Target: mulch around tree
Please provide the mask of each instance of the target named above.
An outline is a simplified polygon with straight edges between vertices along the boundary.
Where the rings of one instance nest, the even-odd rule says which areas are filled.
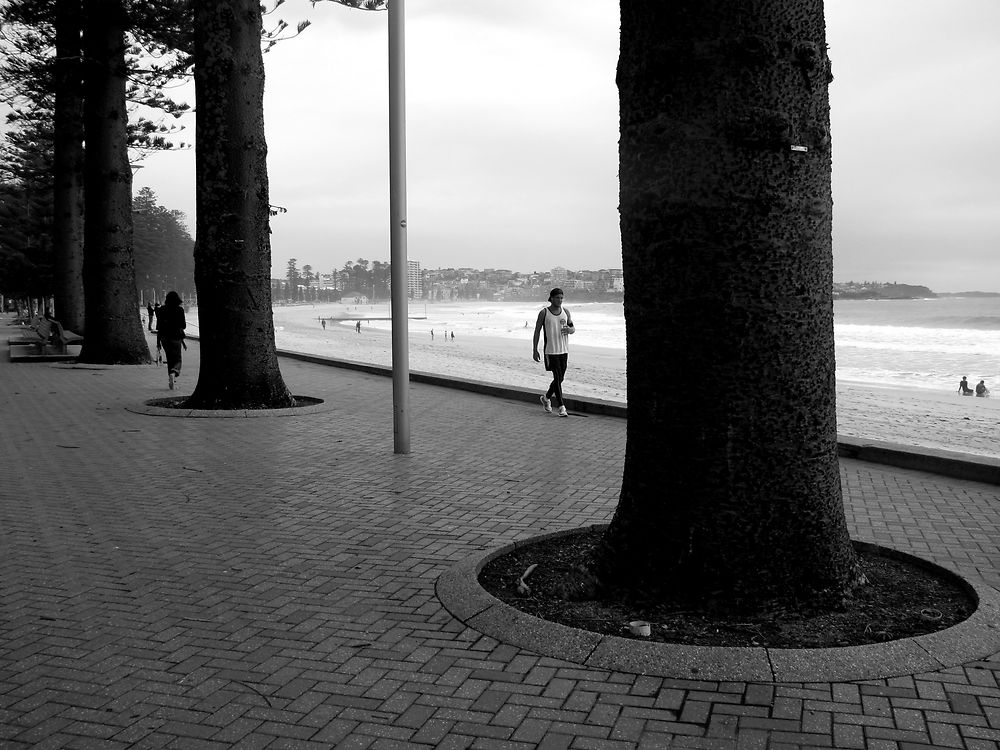
[[[851,596],[820,609],[789,601],[738,612],[711,603],[671,600],[667,594],[653,601],[602,592],[597,599],[575,599],[573,581],[588,578],[585,566],[603,530],[591,529],[530,543],[493,558],[484,565],[479,575],[480,585],[494,597],[519,610],[545,620],[597,633],[677,644],[738,647],[819,648],[872,644],[940,631],[966,619],[976,610],[976,596],[955,576],[930,564],[922,565],[865,547],[858,547],[859,562],[868,582]],[[638,620],[651,623],[650,636],[632,636],[628,623]],[[530,565],[537,565],[523,581],[531,591],[518,592],[518,583]]]

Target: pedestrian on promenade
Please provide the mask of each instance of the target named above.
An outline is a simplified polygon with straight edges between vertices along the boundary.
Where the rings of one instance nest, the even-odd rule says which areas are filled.
[[[533,338],[533,359],[537,362],[543,360],[538,349],[540,336],[544,336],[544,367],[553,374],[553,379],[546,393],[539,397],[543,408],[549,414],[552,410],[552,401],[555,400],[559,417],[569,417],[563,400],[562,385],[568,365],[569,335],[575,332],[570,312],[563,306],[564,294],[561,288],[552,288],[549,297],[549,305],[541,310],[537,316]]]
[[[169,291],[166,296],[164,304],[157,312],[157,348],[162,347],[166,355],[168,371],[168,383],[170,390],[175,388],[175,379],[180,375],[182,360],[182,348],[186,348],[184,342],[186,323],[183,309],[179,295],[174,291]]]
[[[148,321],[147,319],[148,329],[150,332],[154,331],[154,309],[151,302],[147,304]]]

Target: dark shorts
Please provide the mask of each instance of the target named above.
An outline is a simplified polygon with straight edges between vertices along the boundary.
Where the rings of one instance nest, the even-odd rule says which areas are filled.
[[[545,369],[560,377],[565,375],[568,365],[568,354],[550,354],[545,356]]]

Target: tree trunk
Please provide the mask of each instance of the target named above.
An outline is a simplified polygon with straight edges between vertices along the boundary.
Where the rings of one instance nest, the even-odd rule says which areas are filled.
[[[83,279],[83,229],[84,213],[82,184],[84,153],[83,146],[81,79],[81,5],[79,0],[61,0],[55,4],[56,53],[54,81],[54,217],[53,226],[55,301],[56,316],[65,328],[81,334],[85,331],[85,309]]]
[[[295,404],[280,374],[274,336],[270,282],[269,199],[263,114],[264,69],[260,46],[261,18],[258,0],[195,0],[196,161],[196,218],[195,277],[199,300],[200,364],[198,383],[186,405],[196,408],[226,409],[287,407]]]
[[[84,94],[85,162],[84,277],[86,316],[86,334],[80,357],[81,362],[109,364],[146,364],[152,361],[139,316],[132,247],[131,174],[127,151],[127,134],[125,40],[126,16],[121,0],[92,0],[88,2],[84,30]]]
[[[599,560],[605,580],[646,589],[680,585],[726,597],[811,596],[823,588],[842,592],[856,583],[858,568],[848,535],[842,502],[837,452],[832,287],[832,214],[828,87],[830,79],[822,0],[622,0],[621,51],[618,74],[621,113],[620,176],[629,409],[622,493]]]

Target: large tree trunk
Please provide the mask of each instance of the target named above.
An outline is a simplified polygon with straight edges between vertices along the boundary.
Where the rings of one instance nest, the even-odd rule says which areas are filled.
[[[84,213],[82,184],[84,153],[83,142],[81,79],[81,4],[79,0],[58,0],[55,11],[56,51],[54,82],[54,210],[53,233],[54,259],[54,291],[56,316],[65,328],[83,334],[85,326],[85,308],[83,282],[83,229]]]
[[[86,314],[86,334],[80,357],[82,362],[110,364],[145,364],[152,361],[139,316],[132,247],[131,174],[127,151],[127,134],[125,40],[126,14],[121,0],[89,0],[84,27],[84,123],[86,144],[85,157],[84,281]]]
[[[856,582],[857,565],[846,527],[838,471],[832,293],[831,186],[828,86],[830,79],[822,0],[622,0],[621,52],[618,75],[621,112],[620,173],[629,407],[625,466],[620,501],[605,540],[603,576],[616,584],[648,588],[682,585],[728,597],[810,596],[823,588],[844,591]]]
[[[288,407],[295,403],[280,374],[274,338],[270,282],[269,199],[263,114],[264,69],[260,46],[261,18],[258,0],[195,0],[196,164],[196,218],[195,277],[199,300],[200,364],[198,384],[186,405],[197,408],[227,409]]]

